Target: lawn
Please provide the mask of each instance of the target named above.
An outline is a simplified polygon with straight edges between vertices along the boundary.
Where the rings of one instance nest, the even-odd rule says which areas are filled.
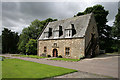
[[[75,59],[63,58],[54,58],[49,60],[54,60],[65,61],[80,61],[80,59]]]
[[[112,53],[104,53],[107,54],[120,54],[119,52],[114,52]]]
[[[76,70],[70,69],[59,67],[49,65],[37,63],[28,61],[26,61],[18,59],[4,59],[4,61],[2,61],[2,77],[5,78],[47,78],[56,76],[65,74],[69,73],[76,72]]]
[[[3,58],[5,56],[0,56],[1,57]]]
[[[0,79],[1,80],[2,76],[2,62],[0,58]],[[2,56],[0,56],[1,59]]]
[[[12,56],[20,57],[24,57],[35,58],[39,59],[42,58],[46,58],[48,57],[44,57],[35,55],[14,55]]]

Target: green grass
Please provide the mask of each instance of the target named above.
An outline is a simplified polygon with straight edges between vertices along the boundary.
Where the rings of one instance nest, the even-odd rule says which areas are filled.
[[[5,58],[4,56],[0,56],[0,57]]]
[[[12,55],[14,56],[21,57],[25,57],[34,58],[38,58],[38,59],[42,58],[46,58],[48,57],[44,57],[35,55]]]
[[[18,59],[4,59],[6,60],[2,61],[2,77],[5,78],[47,78],[56,76],[65,74],[69,73],[76,72],[76,70],[70,69],[59,67],[49,65],[37,63],[28,61],[26,61]]]
[[[2,79],[2,61],[0,59],[0,80]],[[0,56],[0,57],[4,57],[2,56]]]
[[[54,58],[49,60],[55,60],[66,61],[80,61],[80,59],[75,59],[63,58]]]
[[[107,54],[120,54],[120,53],[116,52],[112,52],[114,53],[104,53]]]

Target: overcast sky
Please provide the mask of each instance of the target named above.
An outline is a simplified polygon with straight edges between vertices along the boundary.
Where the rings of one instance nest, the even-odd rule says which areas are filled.
[[[13,31],[20,33],[21,33],[22,29],[30,25],[30,21],[31,22],[36,19],[43,20],[47,19],[48,18],[58,19],[59,20],[72,17],[79,12],[80,12],[84,11],[87,7],[95,6],[93,5],[100,4],[102,5],[106,8],[104,9],[109,11],[109,14],[107,18],[108,19],[108,23],[107,24],[111,26],[112,26],[115,19],[115,15],[117,14],[118,6],[118,2],[2,2],[2,28],[6,27],[12,30]],[[1,2],[0,4],[1,6]]]

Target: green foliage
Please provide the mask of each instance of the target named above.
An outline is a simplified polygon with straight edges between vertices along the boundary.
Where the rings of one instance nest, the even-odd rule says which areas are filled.
[[[20,37],[18,45],[18,50],[23,53],[25,54],[26,53],[26,49],[25,45],[27,44],[30,39],[37,39],[42,31],[45,25],[46,25],[50,22],[55,21],[58,19],[54,19],[48,18],[48,19],[41,21],[40,21],[37,19],[36,19],[32,22],[31,23],[29,27],[27,28],[25,28],[23,29],[21,34]]]
[[[115,20],[113,28],[113,37],[117,37],[115,38],[120,39],[120,9],[119,7],[117,15],[115,16]]]
[[[112,52],[114,53],[104,53],[109,55],[110,54],[112,54],[116,55],[120,54],[120,53],[116,52]]]
[[[27,78],[25,79],[30,78],[34,78],[36,80],[36,79],[39,80],[38,78],[47,78],[57,76],[62,75],[73,72],[76,72],[77,70],[70,69],[59,67],[49,65],[37,63],[28,61],[26,61],[18,59],[5,59],[2,63],[2,78]]]
[[[112,28],[112,36],[115,38],[117,39],[114,41],[115,46],[113,47],[116,47],[118,50],[120,54],[120,7],[118,10],[117,16],[116,14],[115,19],[114,26]]]
[[[0,35],[0,53],[2,53],[2,35]]]
[[[25,50],[26,48],[26,53],[31,54],[37,54],[37,41],[35,39],[31,39],[27,42],[29,43],[26,43]]]
[[[78,12],[76,16],[75,14],[74,17],[84,15],[86,13],[82,12]]]
[[[20,34],[20,36],[18,46],[18,50],[24,53],[25,53],[25,46],[29,39],[29,37],[27,33],[27,28],[25,28],[22,30],[22,34]]]
[[[4,30],[2,32],[2,53],[16,53],[17,51],[17,47],[19,46],[17,46],[19,39],[18,33],[13,32],[10,30],[6,28],[4,28]]]
[[[87,10],[84,11],[85,15],[87,13],[91,13],[93,11],[93,7],[89,7],[85,9]]]

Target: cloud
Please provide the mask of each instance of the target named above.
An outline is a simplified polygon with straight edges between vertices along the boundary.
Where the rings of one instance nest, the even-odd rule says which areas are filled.
[[[120,0],[4,0],[1,2],[118,2]]]
[[[114,2],[111,2],[107,3],[101,3],[105,8],[105,9],[109,11],[109,15],[107,17],[108,20],[110,21],[114,20],[117,13],[118,7],[118,3]]]
[[[118,7],[117,2],[103,2],[105,3],[97,2],[92,2],[88,1],[90,2],[2,2],[2,26],[5,27],[6,27],[14,31],[21,33],[21,32],[23,28],[28,26],[29,25],[31,24],[29,23],[36,19],[43,20],[44,20],[50,17],[51,18],[58,19],[60,19],[58,20],[67,18],[72,17],[76,14],[81,11],[81,12],[85,10],[88,7],[93,6],[97,4],[101,4],[106,7],[104,8],[107,10],[109,10],[108,23],[110,25],[112,25],[112,21],[114,21],[114,18],[117,13],[117,9]]]
[[[106,23],[107,25],[112,26],[113,25],[115,20],[114,19],[112,20],[108,20],[110,21]]]

